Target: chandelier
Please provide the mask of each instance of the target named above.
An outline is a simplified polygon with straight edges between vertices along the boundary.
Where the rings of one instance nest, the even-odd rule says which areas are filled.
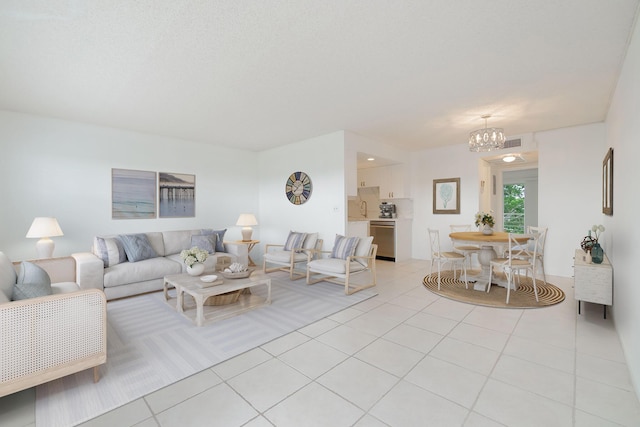
[[[483,115],[482,117],[485,121],[485,128],[474,131],[470,133],[469,142],[469,150],[475,152],[482,152],[496,150],[504,148],[504,144],[506,139],[502,128],[487,128],[487,119],[491,117],[491,115]]]

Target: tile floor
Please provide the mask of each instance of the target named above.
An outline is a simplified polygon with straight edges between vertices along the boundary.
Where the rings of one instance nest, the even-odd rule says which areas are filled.
[[[532,310],[498,309],[469,305],[440,298],[423,288],[420,281],[430,268],[425,260],[400,263],[378,262],[378,296],[227,361],[83,424],[89,426],[221,426],[228,427],[349,426],[366,427],[389,426],[640,426],[640,403],[632,388],[625,359],[611,319],[602,319],[602,305],[583,304],[583,315],[577,316],[571,278],[549,277],[550,281],[563,289],[567,295],[565,302],[549,308]],[[35,393],[32,389],[0,399],[0,426],[35,426]]]

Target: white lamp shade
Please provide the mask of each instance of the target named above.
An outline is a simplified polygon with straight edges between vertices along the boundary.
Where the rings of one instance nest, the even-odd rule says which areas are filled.
[[[41,238],[36,244],[36,250],[39,258],[52,258],[55,244],[49,237],[62,236],[64,235],[56,219],[51,217],[36,217],[26,235],[27,238]]]
[[[258,225],[257,220],[254,214],[240,214],[236,224],[237,226],[241,226],[246,227]]]
[[[33,221],[31,226],[26,235],[27,238],[39,238],[50,237],[63,236],[63,233],[56,219],[51,217],[36,217]]]

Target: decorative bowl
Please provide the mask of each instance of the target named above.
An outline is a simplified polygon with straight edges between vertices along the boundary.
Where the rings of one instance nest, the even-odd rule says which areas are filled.
[[[209,283],[214,282],[219,277],[216,275],[205,275],[207,276],[202,276],[200,279],[201,281]]]
[[[230,272],[220,271],[217,273],[221,274],[224,278],[231,279],[236,279],[245,278],[249,277],[254,270],[253,268],[252,268],[247,269],[247,270],[239,272]]]

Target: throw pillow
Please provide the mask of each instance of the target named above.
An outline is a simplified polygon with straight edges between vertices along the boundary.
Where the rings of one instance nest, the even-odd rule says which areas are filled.
[[[216,250],[217,234],[212,234],[210,235],[195,235],[191,236],[191,247],[197,246],[199,248],[205,250],[210,254],[215,254]]]
[[[46,271],[40,267],[30,262],[25,261],[21,263],[21,267],[16,284],[13,289],[12,299],[14,301],[38,297],[52,294],[51,283],[50,278]]]
[[[287,251],[297,250],[301,249],[304,241],[307,235],[305,233],[290,231],[290,232],[284,246],[284,250]]]
[[[227,229],[220,230],[204,229],[202,231],[201,229],[201,234],[206,235],[216,234],[217,235],[216,246],[215,248],[216,252],[227,252],[225,251],[224,242],[224,236],[227,230]]]
[[[350,256],[354,255],[355,251],[359,238],[357,237],[347,237],[340,235],[336,235],[336,237],[332,251],[331,258],[345,259]]]
[[[142,233],[138,234],[120,235],[119,238],[122,243],[128,259],[131,262],[136,262],[157,257],[158,255],[152,247],[146,235]]]
[[[2,252],[0,252],[0,293],[3,293],[7,298],[7,299],[11,297],[13,290],[15,284],[17,279],[17,275],[13,265],[10,259]]]
[[[111,238],[95,237],[93,249],[94,254],[103,260],[104,266],[105,268],[113,266],[126,261],[127,257],[121,240],[117,238]]]

